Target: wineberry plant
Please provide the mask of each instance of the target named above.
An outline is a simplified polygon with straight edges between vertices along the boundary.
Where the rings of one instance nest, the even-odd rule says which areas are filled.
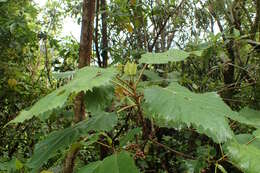
[[[71,75],[71,80],[39,100],[31,107],[20,112],[18,116],[7,124],[20,123],[36,117],[43,121],[56,116],[66,118],[65,114],[71,111],[73,101],[78,93],[83,91],[85,95],[84,101],[86,108],[86,119],[77,123],[70,123],[67,127],[52,132],[37,143],[31,156],[24,164],[16,160],[17,169],[30,172],[60,172],[65,156],[75,150],[80,151],[73,162],[74,171],[80,173],[121,173],[158,172],[240,172],[257,173],[260,169],[259,163],[260,155],[260,133],[258,129],[260,120],[258,111],[247,107],[238,112],[231,109],[216,92],[196,93],[181,85],[176,72],[162,72],[158,74],[155,67],[185,61],[190,58],[201,56],[202,51],[188,51],[172,49],[163,53],[149,53],[143,54],[138,64],[134,62],[128,62],[124,65],[111,66],[107,68],[100,68],[92,66],[81,68]],[[252,129],[251,133],[238,134],[234,127],[237,123],[247,125]],[[4,170],[7,165],[1,163],[0,169]]]

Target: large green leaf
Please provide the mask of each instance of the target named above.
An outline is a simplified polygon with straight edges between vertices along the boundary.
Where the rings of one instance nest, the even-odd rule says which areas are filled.
[[[234,115],[229,118],[232,118],[234,120],[238,121],[238,122],[252,126],[257,127],[257,128],[260,127],[260,111],[248,108],[249,107],[246,107],[241,110],[240,110],[238,115]]]
[[[150,70],[144,70],[143,75],[145,75],[146,76],[148,80],[157,81],[161,81],[165,79],[161,77],[158,75],[159,74],[155,72]]]
[[[103,110],[111,105],[112,103],[113,98],[114,94],[114,88],[111,86],[101,86],[103,87],[93,88],[93,91],[87,91],[85,95],[85,103],[88,111],[92,112],[97,112],[101,110]]]
[[[106,158],[102,161],[98,161],[90,164],[82,168],[77,172],[80,173],[139,173],[139,171],[135,165],[133,158],[129,155],[129,153],[122,151],[123,152],[113,154],[113,155]]]
[[[68,79],[74,75],[75,71],[68,71],[64,72],[53,72],[52,74],[54,78],[59,79]]]
[[[179,124],[184,124],[188,126],[192,125],[196,128],[198,132],[205,134],[210,137],[216,142],[223,142],[228,139],[232,138],[233,134],[229,126],[225,116],[228,116],[235,113],[225,104],[217,94],[213,92],[211,93],[198,94],[194,93],[183,87],[175,83],[170,84],[167,88],[155,87],[145,89],[144,94],[145,99],[147,104],[148,113],[146,113],[146,116],[153,118],[158,125],[168,127],[175,127]]]
[[[248,173],[259,173],[260,171],[260,163],[259,165],[260,157],[260,150],[255,147],[252,145],[238,144],[240,143],[234,142],[230,142],[227,146],[228,157],[234,165],[235,165],[240,168],[243,172]]]
[[[95,116],[89,120],[85,120],[75,125],[75,126],[64,129],[57,131],[54,132],[50,134],[43,140],[38,143],[35,148],[33,156],[31,158],[28,163],[28,166],[32,168],[36,171],[40,168],[40,166],[44,163],[55,154],[56,154],[57,151],[65,148],[76,141],[80,137],[85,135],[91,130],[100,131],[104,130],[108,131],[110,130],[116,125],[117,121],[117,116],[113,113],[107,113],[103,112],[102,114]]]
[[[182,61],[189,57],[191,53],[186,52],[186,51],[176,49],[172,49],[165,52],[159,53],[149,53],[143,54],[140,60],[139,59],[139,63],[154,64],[167,64],[169,62],[173,62]],[[193,53],[196,54],[197,56],[197,53]]]
[[[23,122],[24,120],[32,118],[34,116],[42,116],[45,114],[42,114],[57,108],[62,107],[66,102],[68,97],[73,93],[77,93],[81,91],[91,91],[94,87],[98,87],[103,85],[107,85],[111,79],[116,73],[116,70],[112,68],[103,69],[95,67],[86,67],[77,71],[72,81],[71,81],[67,84],[59,88],[41,99],[36,103],[28,110],[24,110],[13,120],[8,123],[12,123]]]

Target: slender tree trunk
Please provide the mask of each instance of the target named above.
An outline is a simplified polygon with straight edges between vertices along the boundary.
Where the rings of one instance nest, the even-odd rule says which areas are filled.
[[[107,3],[106,5],[106,0],[101,0],[101,4],[102,16],[101,14],[102,22],[102,55],[103,67],[106,68],[108,63],[108,43],[107,26],[107,14],[106,9]]]
[[[82,24],[81,33],[80,45],[79,56],[79,62],[78,67],[81,68],[85,66],[89,66],[90,64],[92,53],[93,28],[94,28],[93,24],[94,20],[95,10],[95,5],[96,1],[94,0],[83,0]],[[85,117],[84,95],[83,91],[76,96],[74,106],[74,122],[76,123],[84,119]],[[63,169],[63,173],[72,173],[73,171],[74,163],[76,156],[79,151],[79,144],[77,147],[73,146],[70,149],[67,155],[64,165]]]
[[[91,52],[92,48],[93,32],[94,29],[93,26],[95,11],[95,7],[96,1],[92,0],[84,0],[83,3],[82,25],[81,32],[80,44],[79,57],[79,62],[78,67],[81,68],[85,66],[90,65],[91,56],[92,56]]]
[[[226,47],[227,49],[230,61],[229,60],[227,65],[226,63],[226,67],[223,74],[224,76],[224,83],[229,90],[223,92],[222,94],[225,99],[226,99],[225,102],[230,105],[231,105],[232,101],[230,100],[232,99],[234,94],[235,94],[233,89],[229,89],[235,86],[235,70],[234,65],[238,62],[242,63],[241,62],[239,51],[239,44],[232,38],[230,38],[229,42]],[[232,7],[232,11],[233,21],[230,22],[229,25],[231,29],[230,34],[232,35],[234,34],[234,30],[232,27],[233,25],[236,30],[240,31],[240,34],[242,34],[241,23],[241,19],[240,10],[242,10],[238,1],[234,1],[234,3]]]
[[[260,0],[255,0],[256,8],[256,16],[254,24],[252,28],[252,39],[255,40],[260,40],[260,34],[258,34],[258,38],[256,38],[257,34],[255,33],[260,32]],[[255,109],[260,110],[260,75],[258,75],[258,79],[255,84],[254,86],[255,96],[255,101],[254,103]],[[257,51],[259,55],[260,53],[259,48],[257,48]],[[258,70],[258,74],[260,74],[260,70]]]
[[[48,81],[51,87],[53,87],[53,86],[50,76],[51,68],[50,70],[49,58],[48,53],[47,40],[48,42],[47,38],[47,36],[44,40],[44,45],[45,59],[45,65],[47,76]]]
[[[256,39],[255,37],[257,32],[260,32],[260,0],[255,0],[256,10],[256,15],[254,23],[251,30],[251,39],[255,40]],[[260,36],[259,34],[259,38],[260,40]]]
[[[81,68],[85,66],[89,66],[90,64],[92,54],[92,50],[93,30],[94,26],[93,26],[95,11],[95,0],[84,0],[83,3],[82,25],[81,32],[80,46],[79,55],[79,59],[78,68]],[[78,122],[84,119],[85,117],[85,110],[84,103],[83,98],[84,100],[84,94],[85,93],[81,92],[76,96],[74,107],[74,122]]]
[[[99,35],[98,31],[99,33],[99,10],[100,2],[101,1],[97,0],[96,9],[96,17],[95,21],[96,19],[95,32],[95,39],[94,37],[95,44],[95,48],[97,60],[98,66],[101,67],[103,66],[100,56],[98,40]]]
[[[102,60],[102,67],[105,68],[107,67],[108,63],[108,42],[107,25],[107,14],[106,7],[107,9],[107,4],[106,0],[101,0],[101,3],[100,8],[102,12],[101,17],[102,26],[101,30],[102,34],[101,46],[102,54],[101,52]],[[107,157],[109,152],[109,148],[106,147],[102,145],[100,145],[100,159],[102,160],[106,157]],[[107,141],[102,138],[98,139],[103,143],[107,144]]]
[[[225,66],[224,72],[223,73],[224,79],[224,83],[227,88],[232,88],[233,82],[234,84],[235,74],[235,70],[233,65],[229,65],[229,63],[231,64],[235,64],[235,60],[236,56],[235,51],[235,44],[233,39],[232,38],[227,46],[227,49],[229,57],[230,60],[229,60]],[[233,90],[231,89],[224,92],[223,91],[222,95],[225,99],[229,99],[225,102],[230,105],[230,99],[232,99],[233,95]]]

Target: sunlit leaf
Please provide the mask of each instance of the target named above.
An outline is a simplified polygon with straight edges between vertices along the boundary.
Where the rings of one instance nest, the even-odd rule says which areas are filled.
[[[55,72],[51,74],[57,79],[67,79],[71,77],[75,74],[75,71],[68,71],[64,72]]]
[[[140,58],[139,63],[152,64],[165,64],[169,62],[173,62],[182,61],[189,57],[190,53],[187,52],[182,50],[174,49],[172,49],[162,53],[149,53],[143,54],[141,60]]]
[[[131,33],[133,32],[133,28],[131,24],[127,24],[127,26],[126,27],[128,32]]]
[[[131,76],[136,75],[137,68],[137,64],[136,64],[133,62],[127,62],[124,68],[124,73]]]

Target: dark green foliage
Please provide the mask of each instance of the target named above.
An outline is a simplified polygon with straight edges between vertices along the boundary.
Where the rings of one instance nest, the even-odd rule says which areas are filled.
[[[105,173],[151,172],[162,173],[181,172],[198,173],[225,172],[240,173],[259,173],[260,147],[260,119],[259,115],[260,91],[259,83],[260,79],[260,56],[259,52],[260,38],[260,3],[251,0],[245,1],[202,0],[182,1],[171,0],[161,1],[122,0],[108,1],[106,8],[96,6],[95,23],[94,36],[91,66],[78,70],[79,42],[71,36],[64,37],[61,31],[63,20],[69,15],[81,22],[82,1],[58,0],[49,1],[43,9],[38,8],[31,0],[0,0],[0,164],[0,172],[32,172],[51,173],[62,172],[65,159],[72,151],[76,151],[73,164],[74,172]],[[83,90],[86,119],[78,123],[73,123],[75,96]],[[108,52],[108,69],[97,67],[104,52]],[[107,34],[108,47],[104,48],[103,37]],[[105,5],[101,0],[99,6]],[[107,33],[102,32],[107,29]]]
[[[32,168],[37,171],[40,167],[42,165],[50,158],[54,156],[58,150],[63,150],[67,147],[75,142],[81,137],[87,135],[89,131],[110,131],[115,125],[117,121],[117,119],[116,115],[103,112],[98,115],[95,116],[89,120],[86,120],[79,123],[72,127],[71,127],[54,132],[48,135],[45,139],[40,142],[35,146],[34,153],[28,163],[28,166]]]

